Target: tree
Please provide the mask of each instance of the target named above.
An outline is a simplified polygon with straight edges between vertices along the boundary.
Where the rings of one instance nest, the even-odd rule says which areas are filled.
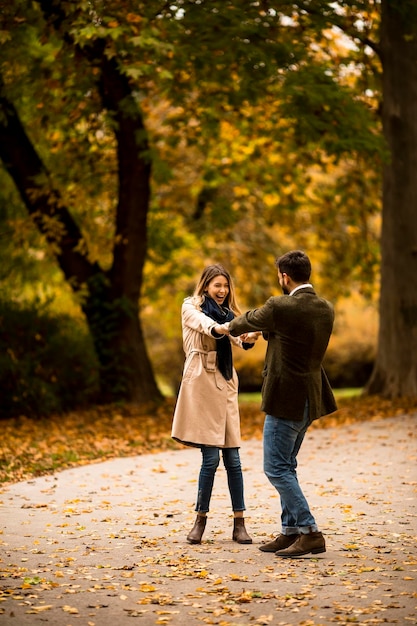
[[[388,152],[381,163],[382,183],[382,216],[380,280],[379,331],[377,356],[373,372],[366,388],[367,393],[383,395],[392,398],[417,395],[417,290],[413,287],[417,270],[417,180],[415,174],[417,170],[417,128],[416,105],[417,79],[417,4],[412,0],[374,0],[370,2],[354,0],[339,4],[322,2],[313,8],[307,1],[296,4],[323,27],[323,20],[330,26],[337,27],[351,39],[364,60],[357,65],[362,68],[363,77],[369,76],[366,66],[372,71],[373,83],[367,87],[379,96],[383,133]]]
[[[377,357],[374,370],[368,385],[368,393],[379,393],[392,398],[404,396],[417,396],[417,290],[416,286],[417,266],[417,54],[417,4],[412,0],[382,0],[380,51],[383,70],[382,88],[383,92],[382,112],[384,133],[390,152],[390,158],[384,168],[383,195],[383,220],[381,240],[381,256],[380,326]]]
[[[0,86],[0,156],[30,214],[52,249],[68,283],[79,294],[100,363],[100,378],[103,400],[125,399],[137,402],[161,400],[146,349],[139,314],[139,305],[147,247],[147,222],[151,196],[152,152],[142,104],[143,98],[162,97],[167,84],[191,92],[189,73],[196,67],[205,86],[217,105],[231,95],[235,103],[255,92],[248,76],[257,60],[260,75],[271,47],[259,28],[259,9],[256,3],[250,5],[243,21],[236,5],[230,2],[218,3],[218,8],[202,3],[200,8],[193,2],[183,3],[187,10],[154,2],[121,4],[117,2],[64,4],[48,0],[31,3],[22,0],[3,10],[3,51]],[[106,269],[94,256],[86,231],[80,225],[79,215],[70,202],[71,194],[68,174],[52,155],[56,154],[82,158],[93,175],[97,170],[93,152],[103,134],[102,154],[113,150],[117,171],[116,202],[110,264]],[[186,53],[194,47],[196,29],[201,28],[201,9],[211,22],[205,25],[199,55]],[[16,99],[32,125],[38,118],[48,134],[47,141],[34,125],[29,133],[15,104]],[[36,108],[46,109],[45,100],[49,107],[43,116],[32,115],[28,102]],[[70,173],[83,181],[83,175],[71,161]],[[23,77],[25,93],[19,92],[15,76]],[[240,69],[243,78],[238,90],[230,77],[239,78]],[[98,197],[98,185],[90,184],[93,200]],[[220,56],[215,65],[206,63],[212,54]],[[190,97],[189,107],[200,107],[198,99]],[[182,42],[172,63],[174,43]],[[208,118],[215,117],[205,110],[196,114]],[[53,131],[49,124],[50,116],[58,125]],[[225,37],[235,45],[224,49]],[[72,126],[65,118],[66,113],[75,122]],[[104,186],[109,177],[101,171]],[[222,82],[231,86],[226,89],[219,88]]]
[[[303,0],[294,3],[297,7],[295,22],[317,33],[312,37],[316,43],[320,40],[322,47],[339,64],[341,59],[331,51],[324,35],[335,28],[349,37],[354,45],[350,59],[361,76],[362,90],[356,91],[356,97],[364,98],[368,91],[381,101],[378,113],[382,110],[382,127],[388,154],[380,150],[382,181],[382,217],[380,283],[380,324],[377,356],[373,373],[367,387],[367,393],[384,395],[391,398],[417,395],[417,291],[414,286],[417,269],[417,177],[417,126],[416,105],[417,79],[417,4],[412,0],[375,0],[371,1],[351,0],[341,3],[322,1],[315,3]],[[296,114],[306,106],[305,102],[298,103],[292,98],[290,102]],[[321,111],[318,117],[318,130],[326,117]],[[278,3],[280,9],[289,12],[288,3]],[[362,163],[373,170],[372,163],[367,159]]]
[[[284,22],[296,42],[308,51],[304,57],[297,56],[294,68],[286,68],[285,77],[274,96],[282,101],[281,112],[287,123],[293,118],[294,139],[298,142],[298,158],[303,148],[309,148],[316,162],[333,155],[336,163],[348,155],[355,156],[357,162],[348,166],[336,185],[329,188],[329,201],[322,195],[322,223],[332,216],[340,222],[341,210],[350,213],[350,223],[366,244],[356,246],[353,255],[345,242],[340,246],[342,230],[337,229],[332,238],[335,265],[342,280],[355,274],[356,269],[371,279],[375,263],[367,220],[377,211],[379,202],[373,193],[380,174],[382,181],[382,231],[380,243],[381,256],[380,325],[377,357],[373,374],[367,387],[368,392],[394,397],[417,395],[417,302],[417,291],[414,287],[417,268],[417,215],[416,211],[417,181],[415,176],[417,161],[417,120],[416,116],[417,64],[417,5],[413,0],[349,1],[340,4],[326,1],[313,2],[302,0],[294,3],[280,2],[264,4],[276,16],[279,33]],[[334,32],[340,32],[350,39],[349,49],[343,55],[335,44]],[[381,111],[385,148],[374,139]],[[365,114],[373,109],[375,127]],[[282,218],[282,201],[277,210]],[[358,101],[365,105],[351,109]],[[305,167],[308,158],[300,161]],[[337,196],[343,199],[338,206]],[[340,85],[347,87],[347,94]]]
[[[29,212],[55,252],[59,265],[74,291],[85,290],[82,307],[87,319],[101,367],[101,384],[103,401],[125,398],[142,403],[146,399],[157,400],[161,398],[151,368],[138,315],[138,305],[146,252],[146,222],[150,191],[150,167],[147,138],[140,109],[136,104],[127,78],[120,70],[114,60],[104,53],[105,42],[99,39],[81,50],[66,31],[63,35],[97,72],[97,86],[102,102],[114,125],[118,148],[118,176],[119,190],[112,266],[106,271],[84,253],[85,241],[80,229],[64,202],[61,193],[28,136],[14,105],[7,97],[4,80],[0,81],[0,155],[14,181]],[[45,14],[47,27],[59,30],[65,18],[58,6],[45,1],[42,5]]]
[[[376,113],[379,47],[374,38],[379,22],[379,2],[248,2],[244,0],[183,0],[171,5],[154,2],[77,2],[65,4],[47,0],[31,3],[21,0],[3,10],[0,98],[0,155],[40,231],[44,233],[70,286],[80,296],[100,361],[104,399],[158,400],[160,396],[145,347],[139,308],[146,259],[173,256],[193,238],[204,240],[203,257],[208,257],[213,247],[221,254],[248,259],[251,246],[264,250],[263,243],[274,243],[273,223],[285,220],[294,228],[300,216],[311,211],[312,201],[308,186],[320,167],[327,181],[315,198],[316,213],[306,224],[329,260],[332,276],[371,277],[375,262],[372,237],[368,238],[368,221],[378,210],[378,201],[374,196],[382,154]],[[159,189],[172,179],[172,171],[161,165],[161,145],[196,151],[200,181],[179,211],[165,204]],[[148,123],[156,108],[169,110],[156,134]],[[374,392],[387,387],[387,376],[374,377]],[[356,46],[339,46],[341,31],[354,41]],[[391,233],[389,227],[381,242],[388,250]],[[336,219],[339,237],[328,240]],[[381,324],[380,344],[386,335]],[[360,178],[365,169],[372,175]]]

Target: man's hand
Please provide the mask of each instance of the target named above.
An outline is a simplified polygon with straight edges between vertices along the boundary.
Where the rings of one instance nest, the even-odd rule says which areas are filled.
[[[242,342],[249,343],[255,343],[260,335],[261,335],[261,332],[250,332],[240,335],[240,340],[241,338]]]

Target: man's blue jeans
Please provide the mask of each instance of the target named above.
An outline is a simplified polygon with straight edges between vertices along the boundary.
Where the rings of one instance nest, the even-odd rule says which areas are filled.
[[[209,509],[215,474],[220,461],[220,448],[216,447],[201,446],[202,458],[202,464],[199,476],[198,493],[196,508],[197,512],[207,513]],[[233,511],[241,511],[245,510],[243,483],[243,479],[239,452],[239,448],[223,448],[222,451],[223,460],[227,475],[228,484],[232,505]]]
[[[296,471],[297,465],[297,456],[310,422],[308,414],[307,404],[302,421],[295,421],[278,418],[270,415],[266,415],[264,426],[264,471],[269,480],[279,493],[281,501],[282,512],[281,516],[282,528],[281,533],[287,535],[305,533],[318,530],[315,520],[310,511],[309,506],[299,484]]]

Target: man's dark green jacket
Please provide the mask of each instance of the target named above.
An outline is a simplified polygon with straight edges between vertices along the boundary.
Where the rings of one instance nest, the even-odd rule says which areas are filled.
[[[236,336],[249,331],[262,331],[264,337],[268,342],[263,373],[262,400],[261,409],[266,413],[276,417],[298,421],[303,418],[306,400],[308,400],[311,421],[338,409],[329,383],[322,364],[333,327],[334,311],[330,302],[318,296],[312,287],[299,288],[294,294],[269,298],[262,307],[249,311],[231,321],[229,327],[231,335]]]

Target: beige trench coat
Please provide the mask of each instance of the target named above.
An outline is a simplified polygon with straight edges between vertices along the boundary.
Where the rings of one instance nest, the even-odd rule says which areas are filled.
[[[203,313],[193,302],[193,298],[186,298],[182,306],[182,321],[183,345],[186,358],[184,366],[183,375],[173,418],[172,437],[183,444],[196,446],[203,445],[222,447],[239,447],[241,442],[240,433],[240,419],[238,405],[238,378],[234,368],[232,380],[226,381],[217,367],[216,341],[226,341],[227,337],[217,339],[212,336],[211,331],[218,323]],[[232,344],[242,347],[242,341],[235,337],[230,337]]]

